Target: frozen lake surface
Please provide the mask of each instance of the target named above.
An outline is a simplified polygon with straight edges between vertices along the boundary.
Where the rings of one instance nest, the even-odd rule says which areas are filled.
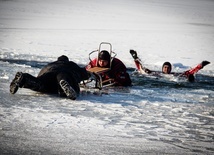
[[[161,1],[133,0],[122,0],[103,2],[97,0],[87,1],[83,0],[41,1],[17,0],[0,0],[0,139],[0,154],[109,154],[214,154],[214,53],[214,1],[208,0],[183,0],[179,1],[165,0]],[[135,69],[135,65],[129,51],[131,49],[137,50],[141,59],[146,67],[155,70],[160,70],[163,62],[170,61],[173,65],[173,72],[181,72],[193,67],[202,61],[207,59],[211,63],[197,73],[195,83],[190,83],[174,79],[172,81],[132,75],[133,86],[128,88],[112,88],[104,90],[104,94],[81,93],[78,99],[74,101],[53,95],[41,94],[25,89],[19,89],[15,95],[9,94],[9,86],[16,72],[20,71],[29,73],[36,76],[43,65],[55,60],[60,55],[67,55],[69,59],[81,65],[86,65],[88,61],[88,53],[98,48],[99,44],[104,41],[111,43],[118,58],[122,60],[128,68],[130,75]]]

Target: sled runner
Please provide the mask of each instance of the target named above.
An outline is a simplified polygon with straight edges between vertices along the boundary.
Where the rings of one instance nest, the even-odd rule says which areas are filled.
[[[83,82],[81,86],[86,87],[87,87],[87,85],[93,81],[95,81],[95,86],[91,86],[95,88],[102,89],[104,87],[106,87],[111,86],[115,84],[114,80],[110,78],[111,79],[105,80],[103,82],[102,78],[102,74],[107,72],[111,69],[112,61],[115,57],[116,55],[117,54],[112,51],[112,46],[111,44],[106,42],[101,42],[103,43],[100,43],[98,50],[93,51],[89,53],[89,58],[90,62],[92,61],[92,57],[94,57],[96,56],[98,60],[98,57],[99,53],[103,50],[107,50],[109,52],[110,56],[110,64],[108,68],[96,67],[89,68],[87,71],[90,72],[92,78],[88,80],[84,81]],[[98,61],[97,62],[98,64]]]

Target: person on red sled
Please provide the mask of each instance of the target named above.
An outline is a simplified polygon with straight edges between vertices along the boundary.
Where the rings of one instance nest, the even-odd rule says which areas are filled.
[[[111,57],[108,51],[104,50],[103,50],[98,54],[98,58],[93,59],[86,67],[86,70],[89,70],[90,68],[97,67],[106,68],[110,68],[110,70],[106,72],[102,73],[101,72],[102,81],[108,80],[109,79],[113,79],[115,87],[116,86],[131,86],[132,81],[131,80],[129,74],[127,73],[127,69],[125,65],[124,65],[122,61],[116,58],[112,58],[114,59],[111,61]],[[111,62],[111,66],[110,64]]]
[[[172,74],[179,77],[186,77],[190,82],[194,82],[195,80],[194,74],[195,74],[201,69],[205,66],[209,64],[211,62],[207,61],[203,61],[195,67],[186,71],[182,73],[177,73],[171,72],[172,68],[172,66],[170,62],[164,62],[162,66],[162,73],[157,71],[152,71],[144,67],[143,66],[140,59],[138,58],[137,53],[136,51],[132,50],[130,50],[130,53],[134,59],[137,69],[140,73],[145,73],[153,75],[168,74]]]

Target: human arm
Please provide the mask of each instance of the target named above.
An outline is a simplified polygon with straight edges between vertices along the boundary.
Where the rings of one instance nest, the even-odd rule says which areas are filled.
[[[204,68],[206,65],[210,64],[210,62],[208,61],[202,61],[202,62],[197,65],[197,66],[190,69],[184,72],[183,74],[187,75],[191,74],[195,74],[196,73],[200,70]]]
[[[131,86],[131,82],[132,84],[129,74],[125,71],[121,71],[117,73],[114,79],[115,85],[122,86]]]
[[[205,60],[206,61],[203,61],[196,66],[180,74],[179,76],[183,76],[187,78],[189,80],[187,81],[193,82],[195,79],[194,74],[196,74],[199,70],[203,69],[206,65],[210,64],[210,62]]]
[[[127,73],[127,69],[125,65],[120,60],[116,58],[114,58],[112,62],[112,66],[110,71],[108,73],[109,78],[113,78],[115,83],[115,85],[124,86],[130,86],[131,84],[131,80],[129,74]]]
[[[140,59],[138,58],[137,53],[136,51],[131,49],[130,52],[130,53],[132,56],[134,60],[137,70],[141,73],[146,73],[149,74],[153,72],[147,68],[143,67],[143,66]]]
[[[85,66],[86,70],[90,70],[89,69],[97,66],[97,59],[93,59],[93,60],[89,62],[87,66],[86,67]]]

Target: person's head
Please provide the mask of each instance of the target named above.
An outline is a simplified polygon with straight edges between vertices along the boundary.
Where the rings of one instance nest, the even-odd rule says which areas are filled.
[[[98,55],[98,66],[103,67],[109,67],[110,65],[110,55],[108,51],[104,50],[102,50]]]
[[[67,56],[63,55],[57,58],[59,59],[56,60],[61,61],[69,61],[69,58]]]
[[[166,74],[170,74],[171,72],[172,66],[170,62],[164,62],[163,66],[162,67],[162,73]]]

